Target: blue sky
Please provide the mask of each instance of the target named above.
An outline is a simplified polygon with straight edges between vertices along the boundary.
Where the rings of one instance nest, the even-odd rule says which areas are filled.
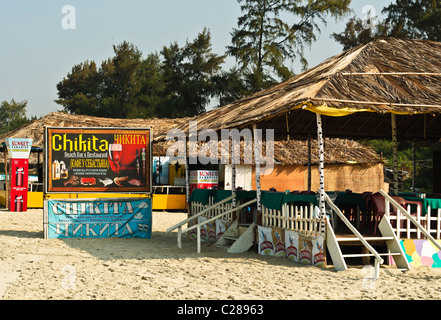
[[[28,100],[28,116],[42,116],[62,108],[53,101],[57,98],[56,84],[71,71],[73,66],[87,60],[94,60],[98,65],[104,60],[113,56],[113,45],[126,41],[135,44],[144,55],[160,50],[163,46],[176,41],[182,46],[187,39],[194,39],[205,26],[209,29],[212,37],[213,51],[218,54],[224,54],[226,46],[230,43],[230,33],[237,24],[237,19],[241,14],[239,5],[236,0],[165,0],[161,1],[143,0],[43,0],[0,0],[0,101],[15,99],[17,101]],[[345,22],[336,22],[331,18],[326,27],[322,27],[322,33],[311,49],[306,49],[305,55],[311,67],[342,51],[342,47],[328,36],[333,32],[342,32]],[[370,1],[352,0],[352,7],[356,16],[363,17],[362,7],[371,4],[379,15],[383,7],[391,2],[390,0],[374,0]],[[69,13],[62,13],[62,8],[66,5],[72,5],[75,9],[75,29],[63,29],[62,21]],[[298,65],[295,72],[302,71]]]

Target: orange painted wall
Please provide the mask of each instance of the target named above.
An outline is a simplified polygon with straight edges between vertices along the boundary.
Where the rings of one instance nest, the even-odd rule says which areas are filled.
[[[371,191],[376,192],[384,188],[384,180],[383,163],[367,165],[357,164],[331,164],[325,165],[325,190],[332,191],[343,191],[347,189],[357,192]],[[307,166],[299,165],[275,165],[273,172],[269,175],[261,175],[261,190],[268,190],[273,187],[278,191],[283,191],[288,190],[292,191],[297,190],[307,190],[308,184],[308,177]],[[312,166],[311,175],[311,190],[316,191],[319,186],[319,174],[317,166]],[[255,171],[253,167],[252,184],[254,191],[256,187],[255,180]]]

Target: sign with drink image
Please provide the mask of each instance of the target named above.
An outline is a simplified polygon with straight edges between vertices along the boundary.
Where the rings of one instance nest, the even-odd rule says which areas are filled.
[[[28,160],[32,145],[32,139],[22,138],[9,138],[4,140],[6,141],[9,159],[9,171],[8,206],[9,210],[13,212],[23,212],[27,211],[28,181]]]
[[[45,151],[46,163],[45,186],[47,193],[91,192],[96,193],[108,192],[115,193],[151,193],[151,129],[145,128],[140,129],[124,128],[62,128],[48,127],[45,131]]]

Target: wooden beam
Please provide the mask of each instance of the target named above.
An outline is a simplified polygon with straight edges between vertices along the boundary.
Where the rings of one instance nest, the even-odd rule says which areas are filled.
[[[369,72],[361,73],[356,72],[354,73],[341,73],[342,76],[362,76],[366,75],[368,76],[373,75],[392,76],[400,76],[409,75],[428,76],[441,76],[441,73],[437,73],[417,72],[381,72],[377,73],[373,72]]]
[[[398,107],[419,107],[434,108],[441,109],[441,105],[433,105],[417,104],[413,104],[393,103],[389,102],[367,101],[347,100],[341,99],[323,98],[319,98],[313,97],[307,99],[311,100],[320,101],[330,102],[347,103],[352,104],[373,105],[395,106]],[[413,113],[417,115],[418,112]]]
[[[254,146],[255,168],[256,191],[257,207],[257,225],[261,225],[262,206],[261,205],[261,194],[260,171],[260,157],[262,153],[262,147],[261,142],[258,135],[257,125],[255,122],[253,125]]]
[[[322,120],[321,115],[317,113],[316,115],[317,125],[317,138],[319,150],[319,164],[320,184],[319,191],[320,195],[319,208],[320,215],[323,219],[326,215],[325,204],[325,188],[324,181],[325,183],[324,170],[324,142],[323,137]],[[321,229],[321,230],[325,231],[324,224]],[[324,221],[324,219],[321,220]]]
[[[397,131],[396,116],[395,114],[391,114],[392,135],[393,151],[393,191],[395,195],[398,195],[398,170],[397,149]]]

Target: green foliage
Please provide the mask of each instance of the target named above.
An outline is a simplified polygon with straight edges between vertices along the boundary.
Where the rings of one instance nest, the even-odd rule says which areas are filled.
[[[383,9],[382,13],[387,15],[384,21],[379,21],[375,28],[367,28],[363,27],[363,20],[353,16],[348,22],[344,31],[340,33],[333,33],[332,37],[343,46],[345,50],[349,49],[358,45],[367,43],[375,38],[388,36],[397,38],[418,39],[441,41],[441,0],[428,1],[408,0],[397,0]]]
[[[415,187],[423,192],[430,193],[432,192],[433,184],[432,178],[433,174],[432,145],[423,144],[416,141],[415,144],[415,164],[416,169],[415,176]],[[403,173],[403,184],[400,190],[410,192],[412,186],[413,164],[413,149],[411,141],[399,141],[397,147],[397,156],[398,170]],[[386,140],[365,140],[362,143],[371,147],[378,153],[382,155],[385,161],[384,165],[386,170],[387,169],[393,170],[393,146],[392,141]]]
[[[211,52],[211,36],[206,28],[191,42],[187,41],[186,45],[180,48],[176,42],[164,47],[161,53],[163,60],[161,67],[164,85],[163,96],[163,101],[158,105],[157,112],[158,116],[167,116],[171,117],[184,116],[193,116],[204,112],[206,107],[210,102],[216,91],[212,83],[212,79],[220,74],[221,69],[221,65],[224,61],[225,56],[219,56]]]
[[[383,13],[387,13],[386,23],[391,26],[391,34],[394,35],[405,38],[422,39],[440,41],[441,39],[441,1],[437,0],[427,1],[429,0],[396,0],[396,2],[384,8]]]
[[[388,29],[384,22],[379,22],[375,29],[371,28],[364,28],[362,20],[352,16],[348,22],[345,29],[342,33],[332,33],[332,37],[343,46],[343,50],[347,50],[357,46],[361,44],[365,44],[371,41],[377,37],[383,37],[388,35]]]
[[[349,12],[350,0],[337,1],[333,0],[298,1],[292,0],[237,0],[242,4],[241,9],[244,14],[238,18],[238,29],[233,29],[231,45],[227,47],[227,53],[235,58],[247,84],[251,92],[255,92],[270,86],[281,80],[285,80],[293,75],[293,71],[286,66],[287,62],[292,61],[297,58],[301,61],[303,69],[307,68],[307,62],[303,53],[305,46],[310,46],[316,39],[316,34],[320,32],[319,21],[326,25],[326,17],[330,16],[338,18]]]
[[[73,67],[71,72],[57,86],[59,99],[55,101],[63,106],[65,110],[72,113],[115,118],[181,117],[192,116],[203,113],[215,91],[210,79],[220,72],[224,57],[211,53],[211,36],[206,28],[192,41],[188,41],[184,47],[179,47],[178,43],[173,43],[163,49],[160,55],[156,53],[149,54],[144,60],[140,51],[132,44],[126,42],[114,47],[114,57],[104,60],[98,70],[95,62],[86,61]]]
[[[13,99],[9,102],[3,100],[0,104],[0,134],[2,134],[13,130],[23,125],[32,120],[36,119],[36,116],[29,119],[26,117],[26,113],[27,101],[17,102]]]

